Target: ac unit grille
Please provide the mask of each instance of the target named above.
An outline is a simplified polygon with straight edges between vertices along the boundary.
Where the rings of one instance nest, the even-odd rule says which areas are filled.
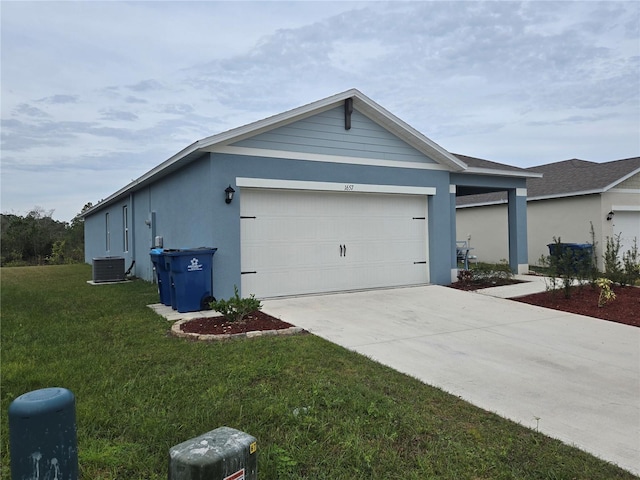
[[[125,259],[121,257],[102,257],[102,258],[93,258],[93,282],[96,283],[123,281],[125,280]]]

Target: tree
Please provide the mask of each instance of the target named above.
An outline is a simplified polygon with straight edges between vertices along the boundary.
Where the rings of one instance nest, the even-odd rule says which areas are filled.
[[[12,214],[1,214],[0,241],[0,265],[40,265],[46,263],[72,263],[84,261],[84,229],[83,218],[78,214],[70,224],[52,219],[53,210],[46,211],[40,207],[36,206],[24,217]],[[92,206],[89,202],[83,209],[82,213]]]

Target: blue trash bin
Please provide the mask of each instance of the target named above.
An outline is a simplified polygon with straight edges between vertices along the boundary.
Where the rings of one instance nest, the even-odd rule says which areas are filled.
[[[65,388],[54,387],[31,391],[16,398],[9,406],[9,424],[11,475],[13,479],[52,479],[77,480],[78,474],[77,440],[75,408],[75,395]]]
[[[586,273],[593,265],[593,245],[587,243],[583,244],[573,243],[552,243],[547,245],[553,262],[554,260],[557,262],[565,255],[570,255],[571,271],[569,272],[559,272],[562,273]]]
[[[170,272],[165,257],[163,248],[155,248],[150,251],[151,260],[154,266],[154,270],[156,273],[156,278],[158,285],[159,297],[161,303],[167,306],[172,306],[171,295],[171,287]]]
[[[208,303],[214,300],[212,292],[212,261],[217,248],[198,248],[194,249],[165,250],[164,254],[170,272],[171,292],[171,307],[181,313],[210,309]]]

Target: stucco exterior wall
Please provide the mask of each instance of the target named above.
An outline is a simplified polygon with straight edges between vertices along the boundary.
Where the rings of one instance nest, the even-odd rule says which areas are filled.
[[[508,217],[506,204],[472,208],[460,208],[456,210],[456,241],[467,241],[469,246],[474,249],[469,253],[477,257],[477,261],[484,262],[497,263],[509,257],[508,233]]]
[[[604,212],[601,198],[599,194],[527,202],[527,236],[529,265],[539,264],[540,257],[549,255],[548,244],[553,243],[554,236],[566,243],[591,243],[591,223],[593,223],[597,248],[603,246],[603,231],[606,236],[606,229],[603,229],[603,221],[608,211]],[[459,208],[456,212],[457,240],[466,240],[470,234],[471,238],[470,242],[479,261],[498,262],[508,256],[508,245],[502,240],[506,238],[507,220],[507,206],[503,204],[490,206]]]
[[[601,246],[602,228],[601,199],[599,194],[589,195],[556,199],[533,201],[528,202],[528,218],[529,258],[531,264],[537,264],[541,256],[547,256],[549,252],[547,245],[554,242],[554,237],[559,238],[565,243],[593,243],[590,232],[592,223],[594,229],[596,241]]]

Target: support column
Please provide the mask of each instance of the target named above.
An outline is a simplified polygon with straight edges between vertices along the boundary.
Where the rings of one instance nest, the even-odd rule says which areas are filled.
[[[527,273],[529,269],[528,260],[527,230],[527,191],[525,187],[508,190],[508,223],[509,245],[509,263],[512,271],[517,274],[522,274]]]
[[[457,190],[456,185],[449,185],[451,226],[450,228],[451,234],[451,242],[449,247],[451,268],[451,283],[457,281],[458,266],[457,265],[456,243],[457,237],[456,214],[456,194]]]

